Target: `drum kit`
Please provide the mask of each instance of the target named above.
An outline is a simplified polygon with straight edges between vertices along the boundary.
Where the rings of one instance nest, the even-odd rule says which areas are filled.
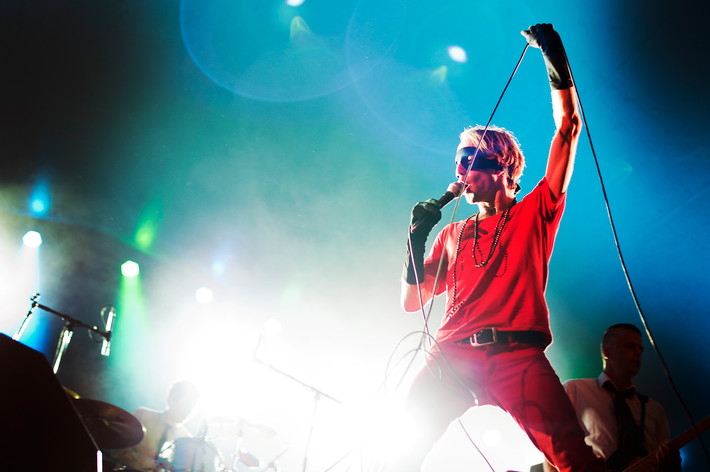
[[[243,437],[271,438],[277,434],[275,429],[267,425],[242,418],[215,417],[205,421],[197,437],[178,438],[164,443],[158,452],[154,472],[278,472],[277,460],[287,451],[285,447],[265,465],[255,456],[242,448]],[[64,386],[65,391],[95,444],[103,452],[130,448],[140,443],[145,434],[143,426],[135,416],[116,406],[105,402],[83,398]],[[65,324],[58,343],[52,370],[56,375],[75,328],[86,328],[91,335],[103,338],[101,355],[109,356],[115,309],[110,305],[102,309],[102,319],[106,310],[105,330],[84,323],[68,315],[59,312],[38,302],[40,294],[31,297],[31,307],[12,340],[19,341],[35,309],[39,308],[62,319]],[[340,403],[338,400],[289,374],[259,360],[255,354],[254,361],[296,382],[314,394],[314,402],[310,429],[306,444],[306,452],[303,459],[303,471],[305,472],[318,402],[324,398]],[[111,463],[105,455],[103,470],[110,472],[140,472],[121,464]],[[218,440],[228,438],[229,447],[217,447]]]
[[[161,472],[278,472],[277,460],[285,450],[264,466],[259,458],[242,448],[243,437],[262,438],[270,438],[276,436],[276,430],[268,425],[241,418],[216,417],[205,421],[199,435],[195,437],[178,438],[167,442],[160,449],[155,471]],[[83,398],[68,388],[64,387],[77,412],[99,449],[104,450],[125,449],[136,445],[143,439],[144,433],[143,426],[135,416],[117,406],[101,401]],[[215,444],[218,438],[230,438],[235,447],[229,453],[225,453]],[[136,472],[124,465],[105,463],[104,470],[110,472]]]
[[[184,438],[178,438],[168,442],[161,448],[157,471],[162,472],[253,472],[279,471],[276,461],[285,451],[279,454],[266,465],[257,457],[241,447],[245,436],[255,438],[271,438],[277,434],[275,429],[265,424],[255,422],[242,418],[215,417],[205,421],[198,437]],[[218,439],[231,439],[231,448],[218,447]]]

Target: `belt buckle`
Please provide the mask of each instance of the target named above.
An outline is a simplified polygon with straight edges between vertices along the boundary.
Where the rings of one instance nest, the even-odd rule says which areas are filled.
[[[481,347],[490,345],[495,344],[498,342],[497,328],[486,328],[479,331],[473,335],[469,339],[469,344],[474,347]]]

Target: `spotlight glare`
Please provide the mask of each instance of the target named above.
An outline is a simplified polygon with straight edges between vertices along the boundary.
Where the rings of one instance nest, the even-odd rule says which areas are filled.
[[[290,36],[291,40],[301,39],[305,39],[309,37],[312,33],[312,32],[306,21],[300,16],[295,16],[292,20],[290,24]]]
[[[195,296],[197,301],[202,304],[206,304],[212,301],[214,297],[213,291],[206,287],[201,287],[196,291]]]
[[[285,3],[289,6],[296,7],[301,5],[306,1],[304,0],[286,0],[287,1]]]
[[[485,431],[484,436],[484,442],[490,447],[495,447],[499,445],[501,441],[502,437],[500,431],[495,429]]]
[[[264,323],[264,335],[269,338],[275,337],[281,334],[282,330],[282,326],[281,322],[275,319],[271,318]]]
[[[226,270],[226,264],[224,261],[220,260],[215,260],[211,265],[211,272],[216,276],[221,276],[225,274]]]
[[[36,231],[31,230],[24,235],[22,239],[24,244],[28,247],[37,248],[42,244],[42,239],[40,233]]]
[[[139,265],[135,261],[128,260],[121,265],[121,272],[123,276],[129,278],[133,278],[139,275],[140,271]]]
[[[448,73],[448,67],[444,65],[439,67],[432,72],[431,75],[432,80],[437,84],[443,84],[446,80]]]
[[[448,46],[447,50],[449,57],[454,61],[460,63],[465,63],[468,61],[467,54],[465,50],[459,46]]]

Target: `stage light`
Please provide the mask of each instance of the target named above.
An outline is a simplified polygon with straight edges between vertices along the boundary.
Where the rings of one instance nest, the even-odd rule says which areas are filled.
[[[139,402],[145,400],[140,396],[145,392],[134,386],[139,385],[148,385],[155,381],[155,371],[146,367],[146,355],[151,352],[150,348],[155,343],[159,333],[153,331],[154,327],[150,325],[146,300],[137,263],[128,261],[122,265],[122,273],[125,266],[135,266],[136,275],[132,277],[124,276],[120,278],[117,295],[114,304],[117,315],[114,322],[111,340],[111,355],[106,359],[111,370],[119,377],[133,380],[117,387],[116,392],[110,394],[129,402]]]
[[[304,0],[286,0],[286,4],[289,6],[296,7],[301,5],[306,1]]]
[[[447,50],[449,57],[454,61],[460,63],[465,63],[468,61],[467,54],[465,50],[459,46],[448,46]]]
[[[44,216],[49,210],[50,205],[49,190],[46,181],[42,180],[36,184],[30,197],[29,208],[33,215],[38,216]]]
[[[38,215],[40,215],[45,213],[47,209],[47,207],[44,201],[40,199],[33,199],[30,206],[33,214]]]
[[[163,216],[162,203],[158,200],[154,200],[145,205],[142,211],[135,228],[133,237],[136,247],[142,251],[147,252],[152,248],[159,231],[162,221]]]
[[[195,296],[197,301],[202,304],[206,304],[212,301],[214,297],[214,294],[212,290],[206,287],[201,287],[196,291]]]
[[[6,333],[10,335],[17,332],[23,317],[31,306],[31,297],[35,294],[43,292],[40,282],[40,267],[41,251],[38,247],[41,243],[41,235],[36,231],[28,231],[22,238],[18,248],[18,244],[7,242],[5,234],[0,235],[0,300],[2,300],[2,309],[0,313],[0,332]],[[42,317],[33,317],[32,321],[28,322],[19,341],[37,350],[42,351],[47,347],[51,331]],[[5,229],[0,222],[0,229]],[[18,238],[15,233],[12,238]]]
[[[139,275],[140,271],[139,265],[135,262],[130,260],[125,262],[121,265],[121,272],[123,276],[129,278],[133,278]]]
[[[42,239],[40,233],[32,230],[27,232],[22,238],[24,245],[28,247],[35,248],[39,247],[42,243]]]

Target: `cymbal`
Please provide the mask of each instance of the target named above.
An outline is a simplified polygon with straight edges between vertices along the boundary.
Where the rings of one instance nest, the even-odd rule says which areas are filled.
[[[244,435],[265,438],[272,437],[277,435],[276,429],[266,424],[253,421],[242,417],[236,418],[221,416],[217,416],[207,420],[208,425],[214,425],[221,429],[217,434],[218,436],[225,435],[236,435],[240,437]]]
[[[126,448],[136,445],[142,440],[144,433],[142,425],[136,417],[124,410],[112,404],[90,399],[79,398],[73,400],[74,405],[86,427],[96,442],[100,449],[119,449]]]

